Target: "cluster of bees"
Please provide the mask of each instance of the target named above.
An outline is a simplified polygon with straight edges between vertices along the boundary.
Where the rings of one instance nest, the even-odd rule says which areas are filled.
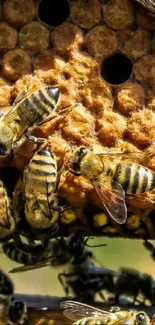
[[[0,121],[0,157],[9,157],[12,162],[16,147],[22,142],[23,137],[36,144],[37,150],[24,171],[23,179],[24,189],[24,215],[15,209],[17,197],[13,195],[13,204],[11,204],[7,191],[2,181],[0,181],[0,204],[1,208],[0,225],[0,239],[3,251],[9,258],[24,265],[12,270],[12,273],[50,265],[62,265],[70,261],[69,270],[59,274],[59,279],[67,294],[72,289],[78,299],[93,300],[97,292],[104,300],[103,290],[105,289],[115,294],[117,302],[121,293],[122,284],[121,279],[128,282],[132,274],[122,276],[123,271],[115,272],[95,265],[92,260],[92,254],[84,248],[88,244],[81,234],[74,233],[66,239],[62,238],[52,238],[57,236],[59,229],[61,213],[70,207],[60,205],[58,195],[59,184],[63,168],[59,172],[56,159],[52,152],[47,139],[33,136],[33,128],[44,124],[57,116],[57,106],[60,94],[59,87],[43,87],[35,89],[30,85],[19,94],[10,110]],[[103,209],[115,224],[124,224],[127,219],[127,208],[125,200],[125,195],[139,195],[150,191],[155,188],[155,173],[149,169],[141,165],[113,159],[117,152],[95,154],[94,148],[79,147],[73,153],[73,157],[69,171],[76,176],[82,175],[92,184],[101,202]],[[123,321],[131,319],[133,325],[138,318],[138,324],[145,324],[149,317],[143,313],[128,312],[126,316],[119,311],[106,314],[104,313],[90,312],[90,318],[93,314],[99,317],[97,324],[108,324],[110,321],[114,323],[123,317]],[[135,302],[141,289],[145,298],[150,300],[152,305],[154,302],[154,284],[152,280],[148,292],[140,288],[149,282],[151,278],[138,275],[137,279],[138,287],[134,297]],[[41,240],[41,244],[36,244],[31,236],[31,232],[25,230],[24,235],[29,243],[22,242],[21,238],[20,227],[26,220],[29,229],[35,229],[35,239]],[[63,307],[67,308],[66,315],[74,314],[75,310],[83,308],[87,310],[83,305],[77,305],[74,301],[72,304],[65,302]],[[91,324],[91,317],[89,321],[79,322],[75,324]],[[88,227],[88,220],[82,219],[84,226]],[[147,242],[146,247],[153,253],[153,249]],[[14,310],[15,306],[9,308],[16,314]],[[69,107],[63,113],[67,114]],[[83,292],[81,297],[81,287],[83,287]],[[115,282],[114,277],[119,277]],[[72,311],[67,309],[72,306]]]
[[[33,133],[34,128],[42,125],[58,116],[57,107],[60,95],[60,90],[58,86],[47,86],[43,85],[37,88],[30,83],[29,87],[25,87],[17,97],[10,110],[0,119],[0,154],[1,158],[10,157],[11,163],[14,156],[15,150],[20,144],[25,139],[36,144],[37,149],[24,171],[23,178],[23,198],[14,196],[12,205],[5,187],[2,181],[0,181],[0,204],[1,208],[0,225],[0,241],[4,241],[3,250],[7,255],[15,260],[24,264],[35,264],[44,261],[53,254],[48,240],[57,236],[59,230],[61,213],[69,208],[68,206],[60,206],[58,195],[59,182],[63,171],[63,165],[60,171],[57,165],[56,158],[52,152],[47,139],[34,136]],[[75,177],[81,175],[87,179],[93,186],[101,202],[101,206],[106,213],[116,225],[121,225],[125,223],[127,219],[127,208],[125,198],[131,195],[140,195],[148,192],[155,188],[155,173],[149,169],[139,164],[133,163],[129,163],[124,160],[116,160],[112,158],[117,154],[122,155],[122,153],[110,152],[96,153],[93,147],[77,147],[73,153],[73,158],[70,164],[69,172],[73,173]],[[35,238],[42,241],[41,245],[36,245],[31,236],[34,229],[35,234]],[[24,227],[24,235],[28,240],[29,244],[25,244],[21,242],[20,234],[21,236]],[[83,217],[82,221],[85,227],[89,230],[89,220]],[[16,208],[23,199],[24,203],[24,217],[23,214],[23,205],[20,212]],[[69,107],[59,113],[67,115],[72,107]],[[25,220],[29,230],[26,234],[26,228],[24,224]],[[10,242],[4,243],[10,238],[14,239]],[[20,233],[20,224],[22,229]]]
[[[136,270],[132,269],[120,269],[118,272],[108,269],[97,263],[91,251],[87,250],[86,247],[91,247],[87,242],[89,238],[83,238],[81,234],[73,233],[66,239],[62,238],[58,239],[54,239],[49,242],[48,248],[45,250],[44,246],[40,244],[33,246],[30,252],[30,246],[21,242],[15,245],[13,242],[3,244],[3,250],[5,254],[11,258],[11,259],[24,265],[15,268],[10,271],[11,273],[22,272],[48,266],[61,266],[67,264],[64,270],[58,274],[58,279],[63,287],[66,295],[72,294],[79,301],[85,302],[85,301],[93,303],[96,299],[97,294],[103,301],[118,304],[133,304],[144,305],[148,303],[151,305],[155,305],[155,281],[149,274],[142,274]]]
[[[0,324],[2,325],[6,325],[4,324],[10,325],[15,323],[21,325],[26,323],[27,321],[27,309],[26,304],[20,301],[15,301],[14,294],[14,286],[10,278],[1,270],[0,271]]]
[[[136,325],[154,325],[154,315],[151,320],[148,316],[144,311],[131,310],[122,310],[118,307],[113,307],[108,311],[101,310],[85,304],[79,302],[67,300],[60,303],[60,308],[64,309],[63,314],[68,318],[74,321],[74,325],[106,325],[110,324],[117,325],[115,324],[123,325],[127,324]],[[15,301],[13,294],[14,292],[14,287],[12,282],[8,276],[0,269],[0,325],[9,324],[25,324],[27,321],[27,309],[26,305],[22,302]]]

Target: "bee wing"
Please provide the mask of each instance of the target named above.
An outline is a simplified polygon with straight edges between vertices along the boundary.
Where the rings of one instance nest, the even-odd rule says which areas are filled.
[[[17,95],[16,99],[15,99],[12,107],[16,107],[14,106],[16,105],[21,101],[27,96],[29,91],[27,90],[29,89],[26,85],[21,92],[20,91],[19,95]]]
[[[87,317],[102,317],[102,319],[108,320],[109,316],[110,318],[112,317],[117,318],[116,314],[111,313],[103,310],[103,311],[94,307],[79,302],[67,300],[68,301],[65,301],[60,303],[60,308],[65,309],[63,312],[64,315],[68,318],[72,320],[76,320],[80,318]]]
[[[127,216],[127,209],[125,201],[125,193],[122,187],[119,183],[112,181],[110,185],[110,183],[102,185],[97,181],[93,181],[92,183],[98,195],[101,200],[105,210],[110,217],[115,221],[120,224],[124,224],[126,222]]]
[[[88,268],[89,274],[101,275],[99,274],[104,275],[119,276],[122,274],[119,272],[108,269],[101,266],[100,267],[92,264],[89,264]]]
[[[12,273],[23,272],[32,270],[44,267],[49,266],[49,262],[45,261],[44,262],[40,262],[33,265],[26,265],[14,268],[9,271],[9,273]]]
[[[39,268],[45,267],[49,265],[47,263],[43,265],[44,264],[34,265],[25,266],[25,265],[20,267],[14,268],[9,271],[9,273],[15,273],[28,271],[33,270]]]
[[[14,119],[14,116],[17,121],[18,117],[16,113],[16,105],[20,103],[22,101],[30,94],[32,94],[32,91],[34,87],[30,85],[29,86],[25,86],[23,89],[16,98],[11,108],[8,112],[7,115],[6,113],[3,119],[4,120],[6,119],[8,123],[9,121],[10,120]],[[34,90],[35,92],[35,89]],[[20,118],[19,119],[20,121]]]

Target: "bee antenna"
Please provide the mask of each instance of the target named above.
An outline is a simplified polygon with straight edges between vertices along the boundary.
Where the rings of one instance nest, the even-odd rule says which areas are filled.
[[[81,176],[81,174],[80,173],[73,170],[74,169],[69,168],[69,172],[75,176]]]
[[[103,244],[95,245],[91,245],[87,244],[87,241],[85,244],[86,246],[91,248],[100,247],[107,246],[107,244]],[[89,239],[88,238],[88,240],[89,240]]]
[[[94,245],[90,245],[86,243],[85,245],[88,247],[92,248],[99,247],[107,246],[107,244]]]
[[[95,247],[100,247],[107,246],[107,244],[91,245],[90,245],[87,243],[89,239],[94,239],[94,237],[90,237],[88,238],[84,238],[83,241],[84,245],[91,248],[92,246],[92,248]]]
[[[73,146],[69,140],[68,143],[71,149],[72,153],[74,152]]]

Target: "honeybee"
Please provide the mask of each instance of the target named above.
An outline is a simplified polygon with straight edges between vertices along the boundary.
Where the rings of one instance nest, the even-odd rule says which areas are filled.
[[[25,87],[19,95],[14,102],[12,107],[5,116],[1,119],[0,124],[0,156],[3,156],[11,154],[13,150],[15,144],[29,127],[36,126],[40,125],[50,120],[56,116],[55,112],[57,103],[59,99],[60,91],[58,87],[43,87],[40,89],[34,90],[30,83],[29,87]]]
[[[11,270],[11,273],[22,272],[46,266],[48,265],[57,266],[63,265],[69,262],[72,258],[78,260],[79,262],[84,261],[90,256],[90,252],[85,252],[85,245],[87,245],[87,239],[84,239],[76,233],[72,233],[66,240],[62,236],[59,240],[58,238],[46,241],[46,243],[35,245],[22,243],[20,239],[3,244],[2,247],[4,254],[14,261],[25,265]]]
[[[133,163],[118,162],[109,158],[109,153],[97,154],[93,152],[93,148],[80,147],[75,151],[72,166],[72,173],[76,175],[82,175],[90,181],[94,187],[103,205],[105,212],[115,221],[120,224],[125,223],[127,218],[127,209],[125,201],[125,195],[141,194],[142,193],[148,192],[155,187],[155,173],[149,169],[139,164]],[[112,153],[113,155],[118,153]]]
[[[16,323],[21,324],[21,325],[26,323],[27,319],[27,309],[26,305],[22,302],[15,302],[14,299],[13,295],[14,291],[14,287],[12,282],[10,278],[1,270],[0,271],[0,325],[3,325]]]
[[[73,325],[117,325],[124,325],[128,324],[133,325],[148,325],[150,324],[150,320],[146,313],[142,311],[130,310],[125,310],[121,311],[119,307],[115,307],[110,311],[106,312],[108,311],[101,310],[85,304],[74,301],[69,301],[69,300],[60,303],[60,308],[64,309],[63,314],[68,318],[74,321]]]
[[[15,242],[11,241],[10,243],[3,243],[2,249],[6,256],[15,261],[19,263],[24,264],[24,266],[18,267],[10,271],[12,273],[20,272],[24,272],[30,270],[43,267],[50,265],[51,266],[60,266],[65,264],[73,260],[73,264],[78,264],[85,262],[90,257],[91,253],[85,250],[85,246],[89,246],[87,243],[87,239],[83,239],[81,235],[77,233],[73,233],[65,240],[63,237],[50,240],[46,240],[41,244],[28,244],[22,243],[19,238]]]
[[[27,271],[48,266],[50,265],[55,266],[63,264],[68,262],[71,257],[69,252],[66,250],[67,246],[65,245],[65,241],[62,237],[60,240],[56,239],[51,240],[53,241],[48,241],[48,243],[46,243],[46,246],[42,244],[27,244],[17,241],[19,242],[12,242],[4,244],[2,247],[4,254],[12,260],[24,265],[15,268],[11,270],[10,269],[10,273],[24,272]]]
[[[25,215],[26,219],[32,228],[39,229],[44,229],[51,228],[51,234],[55,234],[58,230],[59,226],[59,219],[60,213],[63,209],[58,204],[57,192],[58,188],[59,181],[59,177],[56,160],[54,156],[45,139],[36,138],[32,136],[29,136],[29,139],[37,143],[43,143],[36,153],[34,155],[31,160],[29,164],[24,171],[24,189],[26,202],[25,205]]]
[[[15,220],[13,216],[13,211],[12,213],[10,198],[9,200],[8,194],[4,185],[2,181],[0,179],[0,241],[2,241],[10,238],[14,232],[15,228]]]

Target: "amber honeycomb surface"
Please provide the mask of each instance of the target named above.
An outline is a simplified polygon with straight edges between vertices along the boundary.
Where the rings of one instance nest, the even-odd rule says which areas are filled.
[[[155,19],[147,15],[146,11],[141,9],[129,0],[113,0],[109,1],[89,0],[83,0],[69,1],[70,13],[67,19],[60,25],[52,27],[39,20],[38,11],[38,1],[12,0],[7,0],[0,2],[0,50],[1,64],[0,87],[0,104],[2,116],[6,113],[21,90],[31,82],[35,86],[39,86],[43,83],[49,85],[59,85],[61,93],[57,118],[34,130],[34,135],[47,137],[59,164],[64,163],[65,171],[62,175],[59,190],[59,197],[71,206],[70,210],[63,213],[61,217],[62,229],[71,231],[77,227],[82,228],[83,224],[80,220],[84,220],[84,224],[88,223],[94,232],[110,235],[149,237],[153,236],[153,219],[154,211],[149,215],[143,212],[153,210],[155,198],[153,191],[137,198],[126,198],[127,200],[129,214],[127,223],[123,226],[117,226],[111,222],[101,209],[101,204],[91,184],[81,176],[77,177],[68,172],[74,149],[79,146],[94,146],[96,152],[102,152],[106,150],[126,150],[130,153],[126,159],[145,165],[155,171],[154,139],[155,135]],[[114,86],[106,82],[101,74],[101,67],[104,59],[116,53],[121,53],[127,56],[131,61],[133,66],[131,74],[126,82]],[[33,145],[26,141],[17,148],[13,165],[22,172],[32,156],[35,149]],[[65,117],[61,115],[61,110],[71,107]]]

